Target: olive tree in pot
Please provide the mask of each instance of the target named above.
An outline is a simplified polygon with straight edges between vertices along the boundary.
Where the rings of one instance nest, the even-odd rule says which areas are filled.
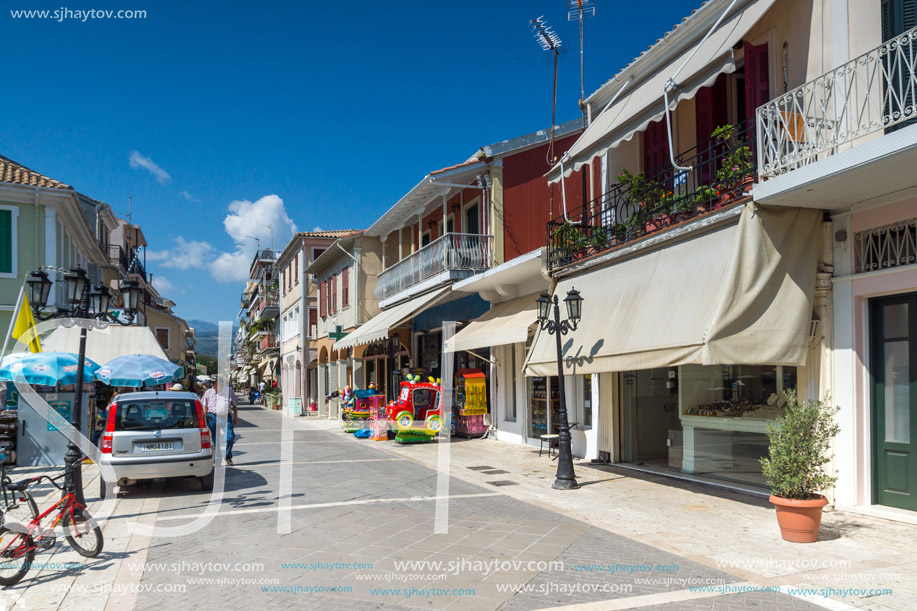
[[[770,442],[769,456],[761,459],[763,474],[772,492],[769,500],[775,505],[778,523],[784,541],[807,543],[816,541],[820,526],[823,507],[827,504],[827,500],[821,493],[834,485],[837,478],[827,473],[825,468],[832,460],[831,446],[833,438],[839,433],[839,427],[834,423],[838,408],[831,407],[820,401],[805,401],[799,404],[794,390],[789,390],[785,392],[786,402],[786,414],[767,426],[767,433]]]

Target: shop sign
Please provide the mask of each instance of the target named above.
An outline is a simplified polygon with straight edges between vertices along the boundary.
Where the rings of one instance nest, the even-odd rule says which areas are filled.
[[[289,415],[294,416],[301,416],[303,413],[303,398],[294,397],[288,399],[288,411]]]

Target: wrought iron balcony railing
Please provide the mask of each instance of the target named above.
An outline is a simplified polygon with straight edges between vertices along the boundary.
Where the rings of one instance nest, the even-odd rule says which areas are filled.
[[[917,27],[906,32],[761,106],[756,111],[759,137],[757,154],[762,176],[771,176],[795,169],[834,154],[843,146],[865,136],[888,129],[917,117]]]
[[[493,236],[489,235],[454,233],[447,233],[388,268],[379,275],[374,295],[379,300],[384,300],[412,286],[435,276],[444,271],[482,271],[491,267],[493,259]]]
[[[562,216],[554,219],[547,224],[548,268],[553,269],[572,263],[587,256],[616,247],[735,201],[745,196],[752,186],[756,173],[754,121],[747,121],[735,126],[722,126],[715,131],[713,137],[676,157],[677,165],[693,168],[689,171],[674,170],[670,164],[633,175],[624,172],[609,191],[567,214],[570,222]]]

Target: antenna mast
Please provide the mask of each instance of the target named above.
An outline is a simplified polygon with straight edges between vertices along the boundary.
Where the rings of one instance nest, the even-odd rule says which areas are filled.
[[[544,51],[550,51],[553,55],[553,63],[554,69],[551,132],[550,143],[546,155],[547,163],[552,166],[556,163],[557,159],[554,153],[554,147],[556,116],[557,69],[558,60],[558,56],[560,52],[561,44],[559,37],[545,21],[543,15],[530,22],[536,40]]]
[[[569,4],[568,21],[579,21],[579,26],[581,82],[581,96],[579,103],[585,121],[585,108],[584,69],[584,44],[583,25],[585,17],[591,17],[595,15],[595,0],[568,0]]]

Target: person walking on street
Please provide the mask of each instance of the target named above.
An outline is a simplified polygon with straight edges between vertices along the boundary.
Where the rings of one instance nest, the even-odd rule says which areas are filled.
[[[204,394],[201,400],[202,404],[207,411],[207,424],[211,432],[214,448],[218,449],[218,441],[217,430],[219,421],[225,418],[226,425],[226,448],[225,457],[227,466],[233,466],[232,453],[235,437],[234,429],[238,422],[238,404],[234,393],[230,391],[221,378],[218,378]]]

